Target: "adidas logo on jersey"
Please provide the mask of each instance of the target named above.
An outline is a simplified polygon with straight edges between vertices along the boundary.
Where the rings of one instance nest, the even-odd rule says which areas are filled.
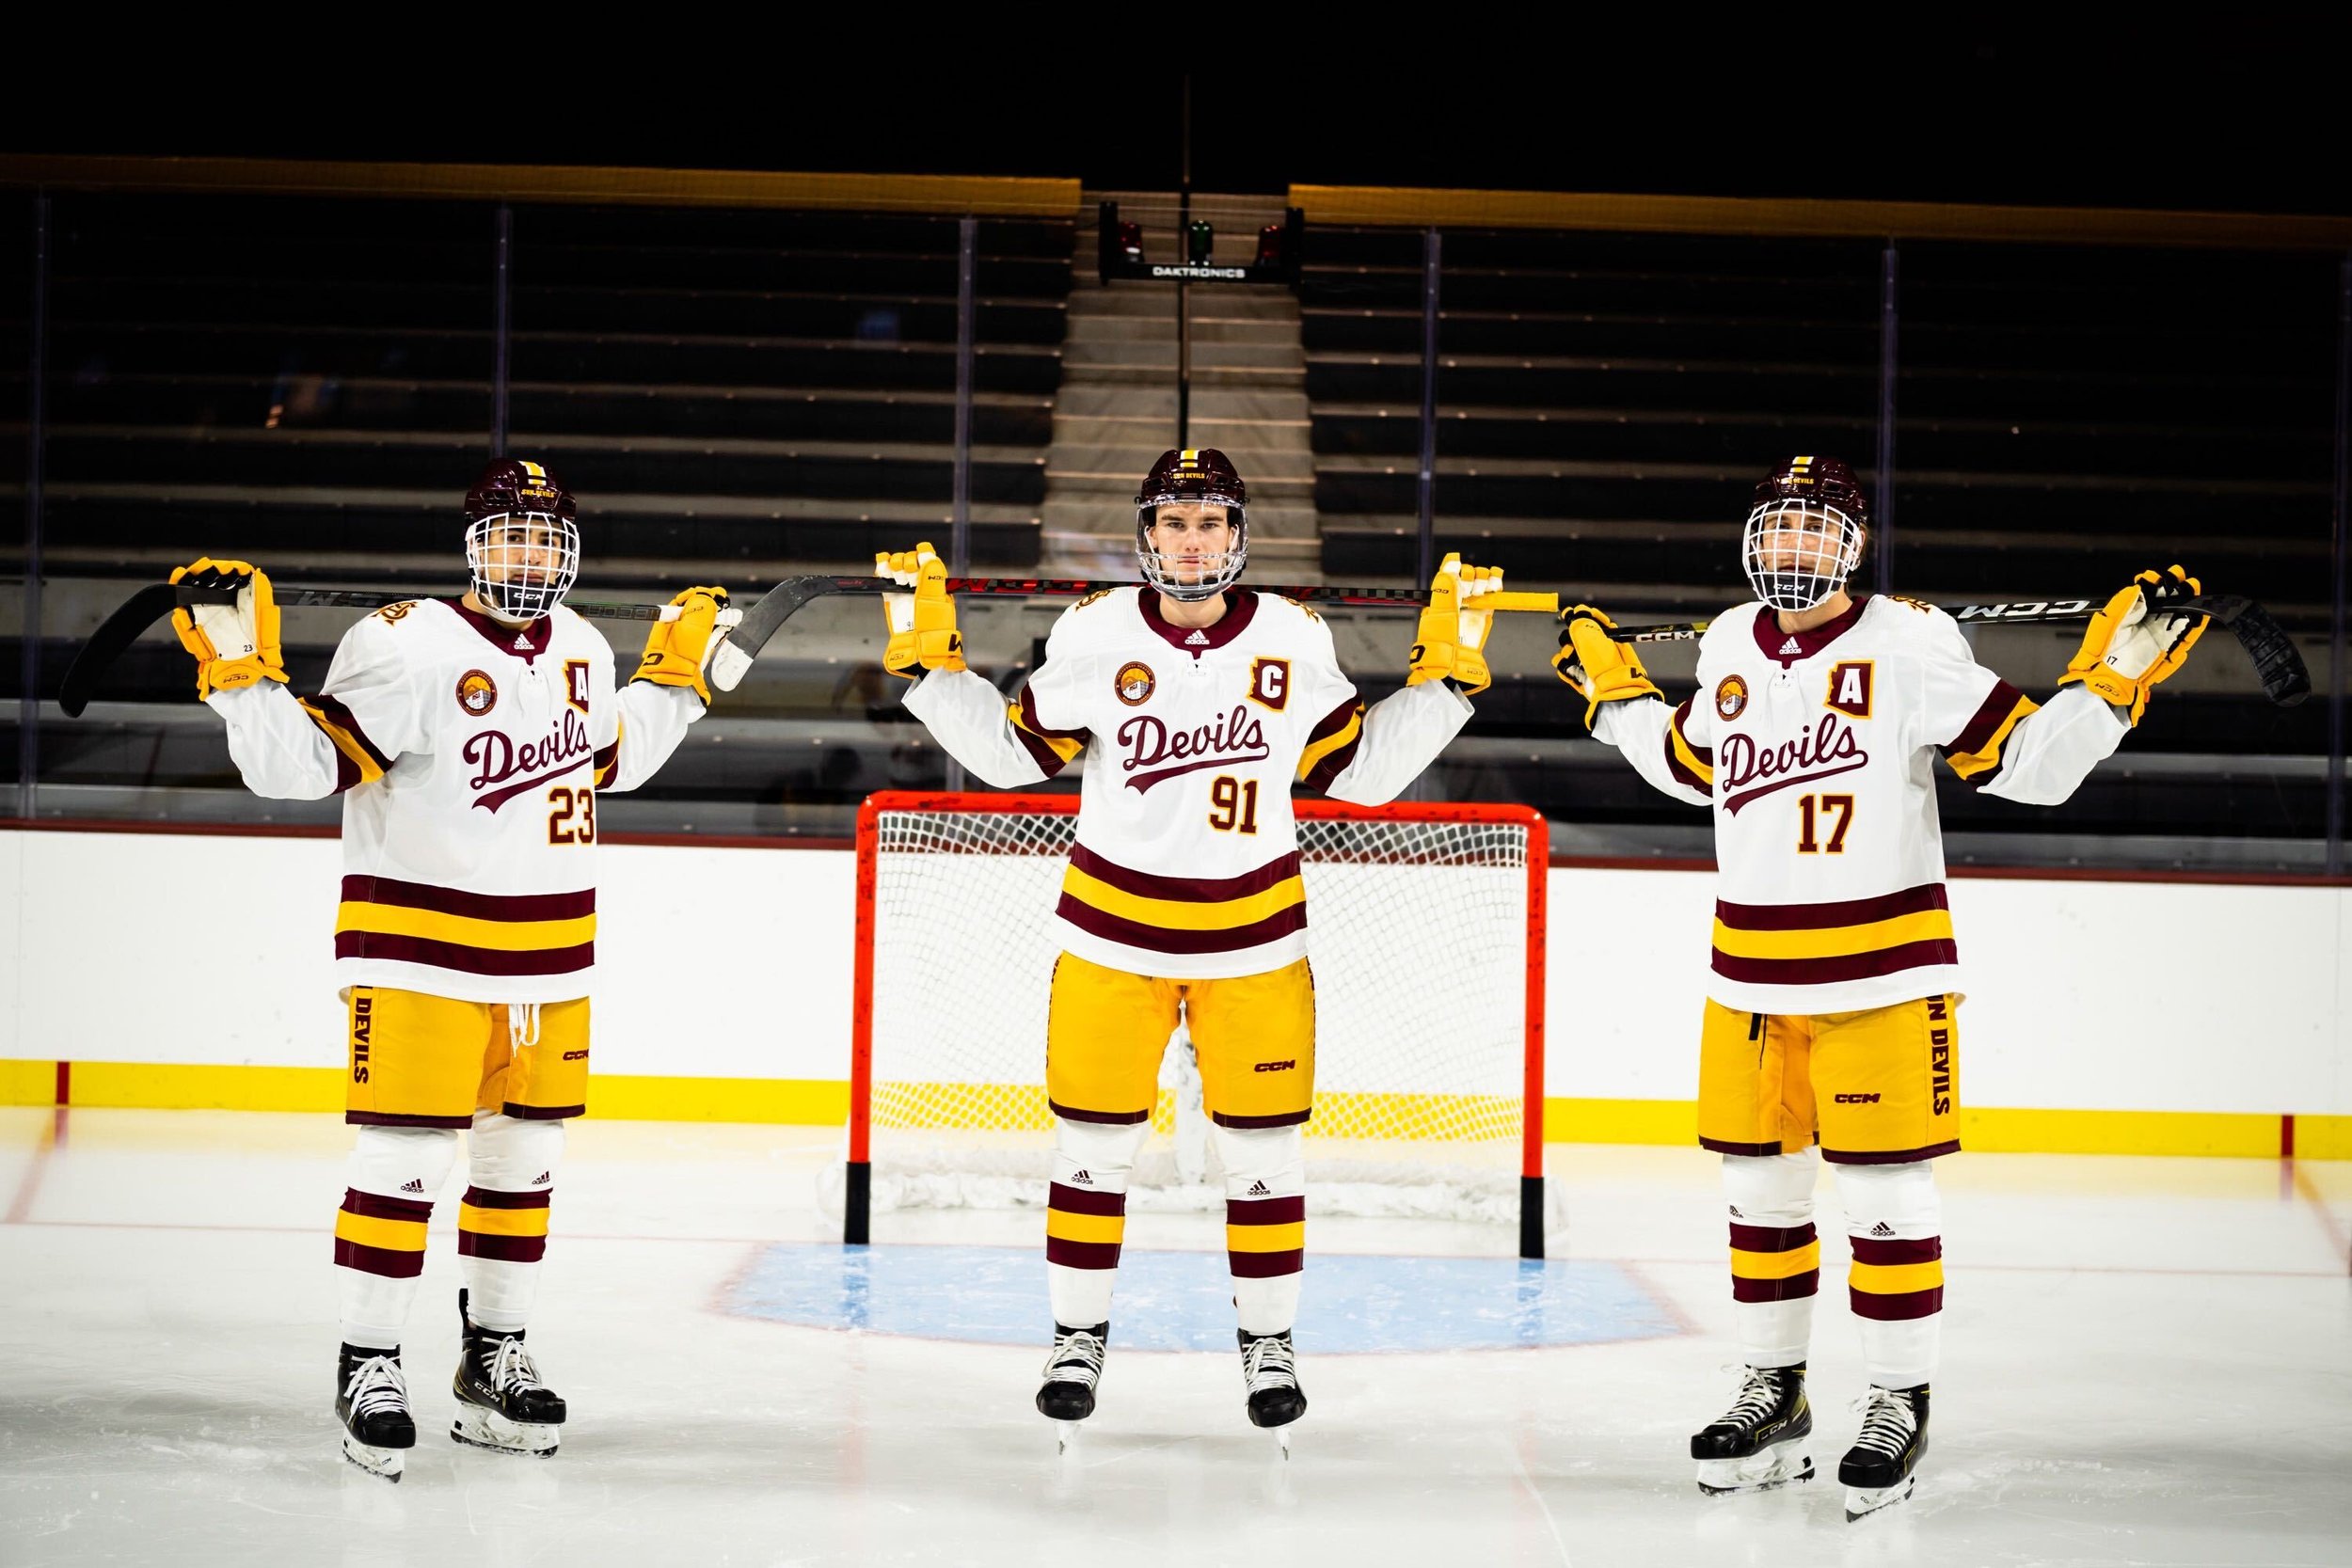
[[[1091,1185],[1090,1174],[1083,1168],[1073,1174],[1070,1180],[1072,1185]]]
[[[551,1172],[544,1171],[533,1180],[532,1185],[536,1186],[549,1185],[551,1179]]]
[[[1247,1196],[1252,1197],[1263,1197],[1271,1196],[1269,1190],[1262,1180],[1253,1182]]]
[[[1882,1221],[1874,1225],[1870,1232],[1873,1237],[1880,1238],[1892,1238],[1896,1233],[1887,1222]]]
[[[1185,646],[1205,646],[1209,644],[1209,641],[1203,631],[1196,629],[1185,639]]]
[[[1801,655],[1803,651],[1800,641],[1792,636],[1786,640],[1779,651],[1779,657],[1789,657]]]
[[[422,1194],[424,1189],[421,1180],[413,1179],[402,1185],[400,1191],[408,1193]]]

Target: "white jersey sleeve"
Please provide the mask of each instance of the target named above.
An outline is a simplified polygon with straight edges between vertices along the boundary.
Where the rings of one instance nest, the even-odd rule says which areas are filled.
[[[611,733],[597,735],[595,771],[596,788],[604,794],[632,791],[649,780],[674,754],[690,725],[699,721],[707,710],[704,702],[689,689],[632,680],[621,686],[613,702],[600,706],[596,715],[601,732],[609,715]]]
[[[1020,788],[1055,776],[1083,752],[1089,736],[1074,717],[1080,662],[1073,654],[1066,629],[1085,602],[1065,611],[1049,636],[1045,657],[1010,704],[983,677],[973,672],[929,672],[907,690],[903,700],[947,752],[974,775],[996,788]]]
[[[2068,799],[2098,763],[2115,752],[2130,726],[2109,705],[2079,686],[2059,692],[2048,705],[2039,705],[1977,661],[1956,622],[1936,611],[1921,662],[1920,744],[1934,747],[1963,781],[1984,793],[2029,804],[2055,805]]]
[[[1606,703],[1595,717],[1594,736],[1617,748],[1644,779],[1673,799],[1693,805],[1708,806],[1712,797],[1711,710],[1691,699],[1671,708],[1661,698],[1648,697]],[[1702,667],[1701,690],[1707,687]]]
[[[1390,802],[1420,775],[1461,731],[1473,710],[1468,699],[1449,683],[1438,681],[1403,689],[1368,706],[1339,665],[1329,627],[1318,618],[1306,618],[1306,640],[1314,655],[1300,660],[1294,675],[1300,709],[1315,719],[1298,763],[1296,780],[1335,799],[1370,807]]]
[[[226,722],[230,752],[248,788],[258,795],[277,799],[321,799],[381,778],[401,755],[431,748],[420,712],[411,661],[404,657],[391,623],[373,614],[351,628],[342,640],[319,695],[303,698],[274,682],[214,694],[206,701]]]

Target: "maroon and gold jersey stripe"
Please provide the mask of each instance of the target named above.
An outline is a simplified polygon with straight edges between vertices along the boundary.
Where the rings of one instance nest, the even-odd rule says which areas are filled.
[[[1046,725],[1038,718],[1032,688],[1025,682],[1015,701],[1009,705],[1008,717],[1014,735],[1047,777],[1054,777],[1082,753],[1090,737],[1086,730],[1057,730]]]
[[[1296,777],[1310,788],[1327,789],[1355,759],[1360,744],[1365,707],[1362,703],[1352,698],[1323,718],[1311,732],[1298,765]]]
[[[1711,797],[1713,779],[1713,753],[1711,749],[1694,746],[1686,738],[1685,726],[1691,707],[1691,699],[1686,699],[1674,712],[1666,732],[1664,744],[1665,759],[1671,775],[1685,785]]]
[[[1973,788],[1980,788],[1995,777],[2000,767],[2002,747],[2020,721],[2038,710],[2039,705],[2008,682],[1997,682],[1975,715],[1951,742],[1938,748],[1957,775]]]
[[[327,736],[337,754],[338,780],[335,792],[340,794],[358,784],[381,779],[393,762],[371,741],[348,708],[337,699],[324,695],[297,699],[299,705],[319,730]]]
[[[1718,900],[1711,968],[1725,978],[1757,984],[1806,985],[1883,976],[1909,969],[1958,963],[1957,950],[1944,886],[1939,881],[1868,898],[1784,905],[1748,905]]]

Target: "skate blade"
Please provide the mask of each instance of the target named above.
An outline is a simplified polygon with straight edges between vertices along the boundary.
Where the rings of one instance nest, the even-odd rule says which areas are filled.
[[[531,1454],[539,1457],[549,1457],[558,1451],[561,1425],[516,1422],[482,1406],[460,1402],[449,1434],[459,1443],[496,1451]]]
[[[1906,1499],[1912,1496],[1915,1483],[1915,1478],[1905,1478],[1901,1482],[1892,1487],[1873,1489],[1849,1487],[1846,1492],[1845,1515],[1847,1522],[1851,1523]]]
[[[1726,1496],[1763,1492],[1811,1480],[1817,1474],[1810,1455],[1795,1445],[1784,1445],[1743,1459],[1698,1461],[1697,1488],[1707,1496]]]
[[[380,1448],[365,1444],[346,1433],[342,1441],[342,1453],[347,1462],[363,1472],[395,1483],[402,1480],[405,1449]]]
[[[1052,1423],[1056,1430],[1057,1453],[1066,1458],[1073,1458],[1079,1453],[1083,1422],[1075,1420],[1052,1419]]]

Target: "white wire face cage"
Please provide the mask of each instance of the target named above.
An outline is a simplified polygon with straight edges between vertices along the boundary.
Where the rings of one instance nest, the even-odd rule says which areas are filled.
[[[1819,501],[1784,499],[1760,503],[1747,515],[1742,541],[1743,569],[1758,599],[1772,610],[1797,612],[1815,609],[1841,590],[1857,566],[1864,542],[1863,527],[1841,510]]]
[[[489,516],[469,524],[465,539],[473,593],[502,618],[523,623],[547,615],[564,597],[576,578],[580,555],[577,523],[544,513],[515,513]]]
[[[1185,602],[1203,600],[1224,592],[1238,578],[1246,563],[1248,549],[1245,506],[1224,498],[1191,494],[1157,497],[1138,507],[1136,552],[1139,569],[1148,585],[1169,597]],[[1232,531],[1232,546],[1222,557],[1210,559],[1218,564],[1200,581],[1179,582],[1168,568],[1152,541],[1152,529],[1161,506],[1196,503],[1224,507]]]

